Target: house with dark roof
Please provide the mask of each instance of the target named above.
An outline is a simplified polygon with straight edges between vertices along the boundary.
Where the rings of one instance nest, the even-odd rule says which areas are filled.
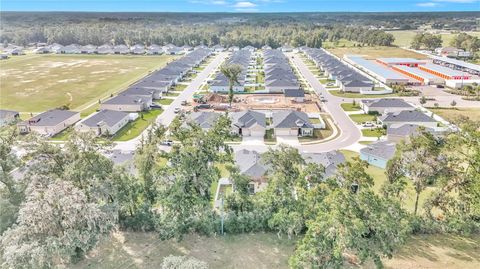
[[[152,97],[135,95],[118,95],[108,99],[100,104],[100,109],[120,111],[133,112],[138,112],[148,110],[152,104]]]
[[[313,153],[302,153],[303,158],[305,159],[306,163],[314,163],[323,165],[325,169],[324,178],[332,177],[335,173],[338,165],[345,162],[346,160],[344,156],[341,152],[337,151],[329,151],[331,152]]]
[[[186,123],[193,123],[197,125],[204,130],[208,130],[213,127],[221,115],[218,113],[206,111],[202,111],[198,112],[194,112],[188,115],[183,125],[181,126],[186,127],[189,125]]]
[[[116,133],[130,121],[129,113],[121,111],[109,110],[101,110],[93,114],[80,122],[76,124],[75,129],[80,132],[91,132],[97,135],[113,135]]]
[[[237,112],[231,114],[232,124],[232,132],[241,136],[249,136],[262,137],[265,135],[266,127],[266,117],[264,113],[254,111],[250,110],[245,111]]]
[[[305,95],[304,90],[300,89],[285,89],[283,93],[284,93],[284,97],[289,98],[295,102],[299,103],[303,103]]]
[[[128,47],[129,46],[127,46],[123,44],[119,44],[121,45],[117,45],[113,47],[113,50],[114,54],[128,54],[130,51]]]
[[[368,91],[372,90],[373,86],[374,86],[372,82],[368,81],[358,80],[360,79],[353,79],[355,80],[351,80],[343,81],[341,83],[341,90],[345,92],[355,92]]]
[[[379,123],[380,123],[388,128],[394,124],[414,124],[422,126],[429,128],[435,128],[438,124],[436,120],[422,112],[414,110],[402,110],[404,111],[390,113],[386,113],[378,118]]]
[[[19,112],[10,110],[2,110],[4,109],[0,110],[0,127],[8,125],[16,122],[20,119]]]
[[[380,168],[386,168],[387,163],[390,159],[394,157],[395,152],[396,148],[396,144],[392,142],[388,141],[377,141],[360,150],[360,159],[366,161],[370,164]]]
[[[20,133],[27,133],[34,132],[43,135],[48,136],[52,136],[57,134],[64,130],[75,123],[80,120],[80,114],[81,113],[67,110],[52,109],[33,117],[28,120],[18,123],[17,125],[19,129]]]
[[[403,140],[409,140],[411,136],[415,136],[419,135],[422,131],[423,130],[431,133],[435,133],[435,129],[431,128],[425,128],[425,127],[414,124],[392,124],[387,130],[387,140],[393,142],[399,142]]]
[[[405,110],[415,110],[415,107],[409,103],[408,103],[402,99],[398,98],[383,98],[381,99],[366,99],[362,100],[360,105],[363,111],[368,114],[370,112],[378,112],[379,114],[383,114],[391,112],[399,112]]]
[[[103,44],[105,45],[102,45],[98,47],[96,52],[98,53],[96,54],[112,54],[114,53],[113,48],[112,46],[108,44]]]
[[[238,167],[241,174],[250,177],[251,179],[249,186],[250,193],[253,194],[258,192],[264,189],[267,185],[267,181],[265,177],[268,168],[262,161],[260,152],[243,149],[235,152],[234,157],[235,162]]]
[[[272,115],[272,119],[274,130],[274,136],[313,136],[314,127],[309,120],[308,115],[305,113],[300,111],[286,110],[275,112]]]

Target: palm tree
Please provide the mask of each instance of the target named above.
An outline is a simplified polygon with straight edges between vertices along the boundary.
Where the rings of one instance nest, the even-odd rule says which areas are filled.
[[[221,73],[226,76],[229,82],[229,93],[228,97],[230,108],[233,101],[234,93],[233,86],[234,86],[236,82],[238,85],[238,77],[240,73],[241,73],[243,69],[241,65],[237,64],[225,64],[220,67],[220,69]]]

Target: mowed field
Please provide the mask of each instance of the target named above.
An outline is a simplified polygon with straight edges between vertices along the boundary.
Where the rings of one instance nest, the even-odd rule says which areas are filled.
[[[395,38],[394,45],[396,45],[402,47],[409,47],[414,37],[417,33],[416,31],[410,30],[406,30],[404,31],[387,31],[387,33],[391,33]],[[451,41],[456,35],[456,33],[443,33],[439,34],[441,35],[443,42],[443,46],[449,46]],[[480,37],[480,32],[466,32],[470,35]]]
[[[7,60],[0,61],[0,108],[14,110],[22,112],[40,112],[67,104],[72,110],[82,110],[104,98],[125,88],[151,71],[166,65],[168,61],[174,60],[174,56],[134,56],[112,55],[26,55],[11,58]]]
[[[121,269],[132,268],[160,268],[164,257],[171,255],[188,255],[204,261],[213,269],[218,268],[288,268],[288,259],[294,253],[296,239],[288,240],[286,236],[279,238],[273,233],[263,233],[207,237],[192,235],[188,235],[181,241],[171,240],[161,241],[156,233],[124,232],[116,232],[110,237],[104,238],[94,250],[89,253],[85,259],[70,267],[75,269],[86,268],[100,268],[104,269],[115,268]],[[480,236],[476,234],[469,237],[461,237],[446,235],[429,235],[413,236],[409,238],[404,246],[394,255],[393,259],[384,259],[385,268],[394,269],[421,268],[475,269],[480,267]],[[361,266],[350,266],[346,263],[344,268],[376,268],[370,260]]]
[[[383,57],[404,57],[411,58],[424,59],[428,58],[425,55],[417,53],[397,47],[390,47],[379,46],[375,47],[351,47],[339,48],[341,47],[327,49],[328,51],[341,58],[346,54],[362,55],[369,59],[373,59]]]

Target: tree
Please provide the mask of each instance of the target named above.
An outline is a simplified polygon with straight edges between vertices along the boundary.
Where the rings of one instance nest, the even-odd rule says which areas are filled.
[[[444,159],[440,153],[442,142],[438,140],[430,133],[422,130],[420,135],[414,137],[410,137],[409,142],[404,141],[397,146],[398,156],[400,156],[397,160],[400,166],[397,176],[404,176],[412,180],[415,191],[415,199],[414,214],[417,214],[419,198],[421,193],[425,190],[425,188],[439,177],[443,175],[443,169],[445,166]]]
[[[427,100],[425,96],[422,96],[419,101],[422,106],[426,104]]]
[[[339,166],[337,177],[320,184],[316,188],[322,190],[322,201],[317,203],[316,211],[307,222],[305,236],[298,244],[295,252],[289,261],[291,268],[341,268],[351,255],[357,256],[361,263],[369,259],[373,260],[378,268],[382,268],[381,257],[391,257],[394,251],[404,242],[408,229],[408,224],[405,219],[405,213],[395,201],[377,196],[372,190],[373,180],[366,172],[367,163],[358,159]]]
[[[452,108],[456,106],[456,104],[457,104],[455,100],[452,100],[452,102],[450,104]]]
[[[414,37],[411,43],[411,48],[419,50],[417,49],[425,48],[430,50],[434,50],[436,48],[441,47],[443,41],[442,40],[440,35],[434,35],[430,33],[419,33],[414,36]]]
[[[26,200],[20,210],[16,224],[4,233],[1,239],[1,247],[5,264],[9,268],[41,268],[54,267],[67,264],[73,259],[81,257],[95,245],[101,235],[107,233],[114,224],[114,217],[103,212],[98,204],[89,202],[85,194],[70,182],[48,177],[35,177],[32,181],[27,190]]]
[[[225,64],[220,67],[220,72],[228,79],[229,85],[229,96],[228,94],[229,105],[231,106],[234,96],[234,88],[233,90],[234,85],[239,83],[239,76],[243,69],[241,65],[235,64]]]

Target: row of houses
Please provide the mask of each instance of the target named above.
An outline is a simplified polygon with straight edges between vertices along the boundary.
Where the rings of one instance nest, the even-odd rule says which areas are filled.
[[[393,98],[386,98],[382,99],[373,99],[362,100],[361,105],[362,110],[366,113],[375,113],[380,115],[377,118],[378,123],[382,125],[386,130],[386,139],[378,141],[369,145],[360,151],[361,155],[360,157],[371,164],[381,168],[385,168],[388,161],[395,155],[396,144],[403,140],[407,140],[412,136],[418,135],[423,130],[427,131],[435,135],[440,135],[446,131],[446,128],[438,127],[438,123],[435,119],[421,111],[417,110],[414,106],[401,99]]]
[[[45,46],[34,49],[34,53],[41,54],[51,53],[60,54],[127,54],[144,55],[142,54],[153,55],[163,54],[174,55],[183,54],[195,49],[190,46],[184,46],[180,47],[170,44],[162,46],[154,44],[147,46],[140,44],[136,44],[132,46],[128,46],[124,44],[115,45],[105,44],[100,46],[90,45],[92,44],[84,45],[72,44],[64,46],[60,44],[55,43],[50,45]]]
[[[252,50],[247,47],[243,48],[243,49],[233,52],[231,56],[225,62],[226,65],[235,64],[239,65],[242,69],[241,73],[238,76],[238,81],[233,86],[233,92],[245,92],[245,85],[247,78],[247,72],[252,63],[253,57]],[[223,73],[219,72],[210,84],[210,91],[217,93],[227,93],[229,90],[229,81]]]
[[[271,116],[271,126],[267,126],[267,117],[265,113],[251,110],[246,110],[244,111],[229,113],[232,122],[231,131],[232,134],[244,137],[264,137],[267,129],[272,128],[275,136],[312,136],[316,126],[312,124],[307,114],[301,111],[289,110],[281,110],[273,112]],[[206,130],[212,127],[221,114],[215,112],[205,111],[200,112],[195,112],[187,116],[185,123],[185,127],[189,123],[195,124]]]
[[[269,93],[284,93],[285,89],[292,90],[300,90],[300,85],[294,72],[289,63],[288,59],[281,50],[274,50],[270,49],[263,51],[263,56],[264,60],[263,62],[265,77],[265,90]]]
[[[128,122],[137,118],[139,112],[150,109],[154,100],[158,99],[189,72],[202,63],[212,52],[210,49],[198,49],[156,71],[136,82],[117,95],[101,102],[99,111],[80,121],[80,113],[74,111],[55,109],[49,110],[17,124],[21,133],[35,132],[42,135],[49,136],[54,136],[69,127],[75,125],[76,130],[82,132],[92,132],[98,135],[113,135],[125,126]]]
[[[324,49],[308,48],[303,47],[301,50],[307,57],[315,63],[317,67],[321,69],[330,79],[335,80],[335,84],[341,88],[345,92],[353,92],[370,91],[374,86],[373,81],[342,62],[335,57],[323,50]]]

